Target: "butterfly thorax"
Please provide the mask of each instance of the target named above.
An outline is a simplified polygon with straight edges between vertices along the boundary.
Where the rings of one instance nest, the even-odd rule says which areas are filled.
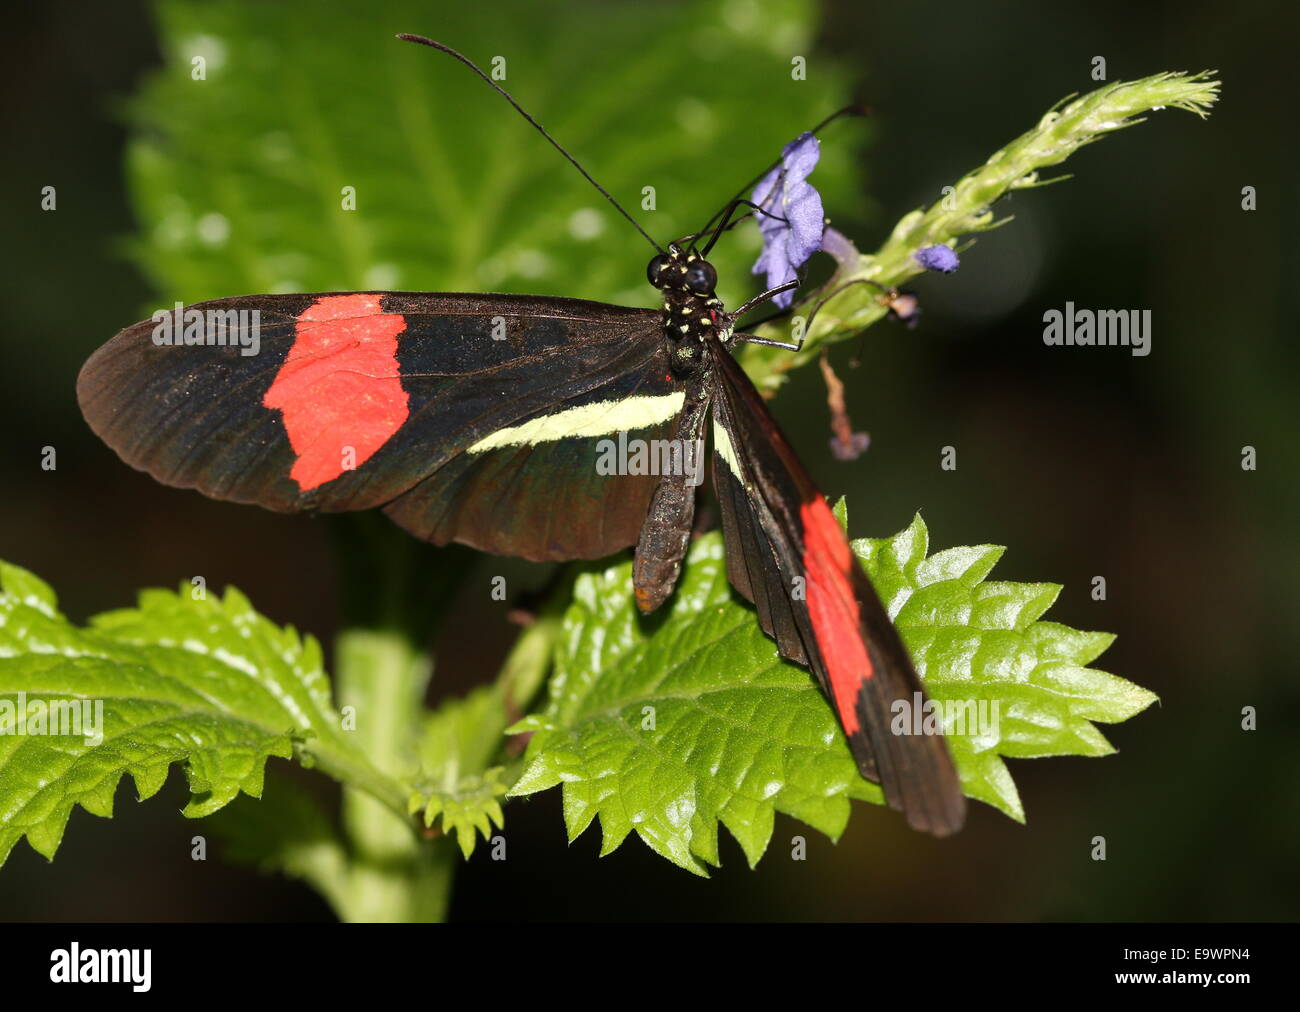
[[[697,372],[704,358],[704,342],[711,337],[725,342],[731,335],[731,318],[715,294],[716,270],[698,254],[670,244],[667,253],[657,256],[650,262],[647,272],[648,279],[663,295],[661,318],[669,359],[675,372],[686,377]]]

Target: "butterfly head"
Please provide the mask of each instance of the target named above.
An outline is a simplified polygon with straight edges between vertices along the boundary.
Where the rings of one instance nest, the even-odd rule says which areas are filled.
[[[698,253],[686,250],[674,243],[669,245],[668,252],[657,255],[650,262],[647,269],[648,280],[655,287],[666,291],[673,290],[705,298],[713,296],[717,281],[716,269]]]
[[[715,268],[699,254],[675,244],[669,244],[667,253],[657,255],[647,266],[648,281],[663,293],[663,324],[674,360],[697,359],[697,350],[709,336],[725,341],[730,334],[730,319],[715,291],[717,276]]]

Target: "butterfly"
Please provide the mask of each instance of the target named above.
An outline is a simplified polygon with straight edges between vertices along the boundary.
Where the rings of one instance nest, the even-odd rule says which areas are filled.
[[[812,213],[793,213],[807,167],[806,146],[789,148],[748,200],[736,199],[701,232],[661,247],[511,97],[466,57],[431,39],[399,36],[446,52],[478,73],[556,146],[656,248],[646,279],[659,293],[659,308],[625,307],[571,298],[469,293],[347,292],[254,295],[175,306],[120,332],[90,357],[79,374],[77,396],[87,424],[127,463],[165,484],[281,512],[336,512],[377,508],[419,539],[541,561],[602,558],[635,545],[633,581],[637,606],[650,613],[672,595],[691,538],[700,468],[688,466],[712,430],[712,482],[721,516],[729,583],[754,606],[761,627],[784,657],[811,670],[838,715],[860,772],[915,829],[945,836],[962,827],[966,803],[943,735],[894,733],[894,714],[924,701],[924,689],[905,647],[824,497],[732,353],[739,341],[773,343],[738,331],[737,321],[755,305],[787,295],[798,280],[778,283],[733,313],[716,297],[717,274],[706,255],[742,207],[758,213],[766,237],[787,246],[765,248],[769,282],[798,259]],[[661,466],[609,470],[596,465],[611,445],[645,447]],[[823,225],[819,197],[815,207],[817,238]]]

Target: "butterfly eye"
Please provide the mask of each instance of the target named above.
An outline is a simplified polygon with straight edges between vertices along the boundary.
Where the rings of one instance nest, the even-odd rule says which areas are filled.
[[[687,269],[685,279],[687,287],[694,293],[700,295],[707,295],[712,293],[716,287],[717,279],[716,272],[712,265],[704,261],[700,261]]]
[[[661,276],[663,269],[669,262],[669,257],[663,254],[659,254],[650,261],[647,268],[647,277],[650,284],[657,288],[662,287]]]

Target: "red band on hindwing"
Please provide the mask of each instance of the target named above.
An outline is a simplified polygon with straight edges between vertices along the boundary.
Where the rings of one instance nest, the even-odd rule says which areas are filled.
[[[262,401],[265,407],[281,411],[287,437],[297,458],[289,474],[305,493],[364,463],[398,431],[408,418],[408,396],[401,384],[397,354],[397,337],[407,326],[403,315],[383,313],[379,293],[331,296],[320,299],[297,316],[294,343]]]
[[[859,608],[849,575],[849,566],[858,564],[839,523],[823,499],[800,504],[800,516],[803,527],[807,606],[817,642],[831,686],[835,705],[846,733],[851,736],[860,729],[855,704],[863,681],[872,677],[874,670],[863,639]]]

